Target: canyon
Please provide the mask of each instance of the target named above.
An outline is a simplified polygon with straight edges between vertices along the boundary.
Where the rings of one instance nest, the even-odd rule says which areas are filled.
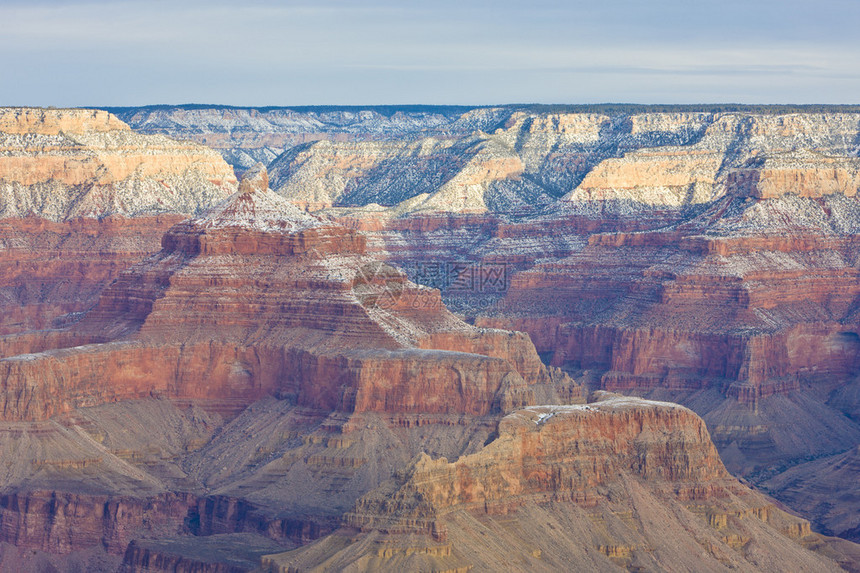
[[[859,256],[860,114],[850,112],[676,111],[544,111],[515,106],[473,109],[265,110],[196,107],[116,110],[122,120],[104,111],[0,109],[4,153],[0,158],[3,317],[0,321],[2,444],[0,510],[0,569],[78,566],[86,570],[303,571],[335,569],[496,570],[500,568],[618,570],[816,570],[858,569],[856,490],[860,356]],[[226,160],[245,175],[239,184]]]
[[[372,249],[407,271],[412,279],[441,288],[447,305],[475,324],[527,332],[547,363],[558,366],[589,387],[678,402],[690,406],[705,419],[729,469],[760,484],[797,462],[836,459],[858,444],[856,387],[860,368],[857,235],[860,212],[857,200],[860,139],[860,114],[748,113],[538,114],[516,111],[491,133],[471,134],[462,167],[440,186],[388,203],[378,200],[389,185],[390,156],[383,154],[375,165],[344,159],[356,145],[325,143],[300,151],[308,158],[287,153],[271,164],[278,190],[297,204],[311,207],[302,191],[328,188],[332,206],[319,209],[367,233]],[[403,146],[414,159],[416,149],[438,151],[435,135]],[[822,516],[819,527],[849,536],[858,523],[856,514],[833,530]],[[308,185],[307,165],[328,165],[335,169]],[[419,171],[423,163],[397,162]],[[784,499],[802,503],[786,492]]]

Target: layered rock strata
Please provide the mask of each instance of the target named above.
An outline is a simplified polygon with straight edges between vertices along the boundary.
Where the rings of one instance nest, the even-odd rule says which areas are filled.
[[[103,218],[83,218],[57,223],[36,217],[1,219],[0,225],[0,307],[3,311],[0,317],[0,336],[67,326],[78,319],[97,302],[100,292],[124,270],[160,249],[161,238],[168,229],[184,219],[184,215],[165,214],[156,216],[130,218],[122,216],[111,216]],[[27,351],[22,347],[17,350],[3,348],[4,357]]]
[[[324,141],[294,148],[272,162],[276,190],[303,205],[317,209],[335,206],[367,217],[388,218],[406,213],[471,212],[503,213],[514,216],[557,211],[596,218],[615,217],[645,219],[661,213],[661,225],[686,216],[726,194],[775,198],[797,185],[800,196],[821,196],[836,192],[851,195],[856,191],[858,167],[855,154],[858,114],[812,114],[676,113],[620,115],[562,113],[540,114],[510,110],[505,120],[488,129],[453,139],[431,136],[415,141],[389,140],[372,144]]]
[[[98,335],[111,342],[10,357],[0,361],[3,383],[2,411],[6,420],[38,420],[78,407],[158,393],[169,397],[238,400],[246,404],[270,393],[293,395],[301,405],[328,410],[483,414],[532,400],[530,384],[551,385],[551,379],[524,334],[470,328],[446,311],[437,292],[408,282],[403,274],[366,256],[362,235],[304,213],[267,189],[266,169],[250,171],[237,193],[206,216],[177,225],[164,236],[162,252],[127,271],[103,293],[97,305],[71,329],[75,341]]]
[[[192,143],[134,133],[117,117],[100,110],[63,110],[28,108],[0,108],[0,309],[0,335],[67,325],[95,303],[100,291],[130,265],[157,251],[164,231],[189,215],[198,213],[235,191],[236,181],[231,169],[214,151]]]
[[[354,144],[311,145],[286,155],[276,168],[278,187],[304,207],[325,196],[335,214],[365,235],[300,212],[265,190],[262,172],[253,173],[236,196],[206,216],[172,227],[156,255],[124,274],[105,292],[15,323],[6,334],[50,324],[58,329],[3,338],[4,452],[30,452],[4,456],[3,539],[37,551],[90,551],[95,543],[118,555],[133,534],[146,537],[125,553],[128,567],[145,561],[204,566],[182,536],[262,535],[286,549],[329,533],[340,522],[351,526],[288,558],[310,569],[333,555],[341,565],[452,568],[503,569],[482,538],[495,536],[527,566],[570,564],[655,568],[680,567],[708,541],[703,560],[743,569],[794,566],[829,568],[773,529],[799,532],[802,543],[850,566],[851,547],[815,536],[716,470],[698,478],[709,485],[696,502],[721,514],[709,525],[685,497],[684,477],[670,477],[688,460],[712,470],[710,450],[671,428],[697,428],[692,414],[670,427],[628,411],[621,420],[648,427],[645,439],[621,440],[606,463],[622,477],[594,479],[596,491],[540,476],[587,474],[577,458],[544,456],[510,484],[483,455],[517,469],[520,457],[495,450],[518,434],[500,415],[530,404],[581,400],[579,386],[559,371],[543,367],[529,341],[520,334],[470,328],[445,311],[438,292],[412,283],[377,255],[406,268],[412,279],[442,288],[445,299],[483,326],[511,326],[528,331],[542,355],[590,385],[685,402],[703,415],[729,467],[763,481],[791,460],[841,451],[857,443],[856,397],[844,383],[856,372],[856,195],[853,191],[858,117],[851,115],[650,114],[629,116],[521,113],[504,117],[460,143],[446,139],[362,148]],[[580,420],[578,410],[541,410],[529,447],[553,440],[543,433],[557,417],[575,419],[585,447],[610,415],[595,406]],[[440,509],[381,501],[457,491]],[[47,229],[71,254],[81,239],[74,220]],[[799,481],[773,490],[802,509],[813,494]],[[141,525],[139,510],[181,493],[181,504]],[[854,527],[837,512],[821,512],[833,533]],[[668,523],[685,550],[647,533]],[[423,180],[428,168],[435,173],[423,189],[394,182]],[[73,288],[44,280],[61,301]],[[326,180],[317,193],[299,197],[316,178]],[[123,522],[110,520],[107,507],[122,507]],[[656,475],[628,462],[640,454]],[[120,232],[106,243],[130,250]],[[605,531],[588,509],[595,499]],[[436,490],[436,472],[452,485]],[[403,470],[418,455],[420,471]],[[581,551],[569,539],[590,539]],[[627,431],[612,417],[613,433]],[[343,162],[331,168],[325,153]],[[116,275],[118,262],[101,276]]]
[[[0,108],[0,217],[10,217],[32,215],[55,221],[61,221],[79,217],[103,217],[109,215],[134,216],[163,213],[197,213],[229,195],[235,188],[235,178],[230,167],[215,152],[200,145],[173,140],[163,136],[148,136],[135,133],[115,117],[98,110],[43,110],[24,108]]]
[[[783,460],[833,453],[857,444],[859,427],[840,413],[828,416],[827,396],[851,378],[858,367],[858,269],[856,252],[860,213],[856,197],[858,114],[744,114],[544,115],[516,113],[493,133],[479,136],[509,150],[523,165],[517,174],[486,187],[496,191],[538,181],[560,199],[539,216],[514,218],[489,208],[483,215],[427,212],[398,217],[411,198],[385,211],[345,209],[336,212],[370,234],[370,247],[406,269],[412,279],[441,288],[446,304],[481,325],[526,330],[547,362],[585,375],[593,386],[684,401],[705,416],[721,449],[732,448],[731,469],[746,472]],[[794,428],[782,422],[796,416],[805,421]],[[797,436],[789,440],[776,436],[783,428]],[[374,185],[368,171],[361,185]]]
[[[47,552],[74,552],[97,546],[107,553],[126,553],[128,563],[149,562],[156,543],[126,550],[133,534],[149,538],[252,533],[278,541],[304,541],[330,530],[328,523],[366,491],[389,477],[396,467],[423,450],[454,456],[482,445],[492,432],[494,415],[541,400],[581,400],[578,386],[561,372],[544,367],[525,334],[470,327],[446,311],[437,291],[410,283],[402,272],[367,255],[362,234],[303,212],[270,191],[263,166],[249,171],[234,195],[202,217],[179,223],[164,235],[161,252],[123,272],[82,318],[64,329],[6,337],[5,344],[10,353],[31,346],[28,352],[0,359],[3,421],[9,452],[31,451],[27,457],[9,456],[0,508],[0,537],[6,542]],[[165,407],[171,433],[142,445],[147,429],[131,420],[158,422],[148,414]],[[223,421],[262,399],[264,415],[253,409],[222,429]],[[301,490],[309,470],[317,475],[311,491]],[[118,427],[116,413],[128,407],[133,413]],[[270,411],[266,426],[247,432],[241,429],[264,420]],[[241,435],[268,442],[250,446]]]
[[[860,440],[860,427],[848,413],[857,406],[854,398],[836,408],[835,401],[860,368],[857,241],[860,217],[857,195],[859,115],[850,113],[794,114],[721,113],[604,115],[515,113],[492,131],[472,136],[483,146],[518,160],[522,167],[501,178],[488,177],[469,201],[484,203],[484,214],[461,214],[462,203],[450,202],[450,208],[412,209],[412,197],[386,208],[351,205],[329,210],[369,233],[369,248],[407,270],[411,279],[441,288],[447,305],[479,325],[527,331],[545,360],[572,373],[591,386],[684,402],[704,417],[730,469],[757,479],[772,477],[765,470],[851,450]],[[522,202],[494,199],[517,197],[532,183],[547,193],[543,201],[527,201],[532,210],[521,210]],[[368,170],[351,172],[352,187],[374,188],[376,177]]]
[[[484,108],[474,109],[446,106],[419,106],[355,108],[243,108],[195,106],[153,106],[140,108],[111,108],[112,112],[141,133],[158,134],[195,141],[220,151],[226,160],[241,172],[258,162],[269,163],[286,151],[301,145],[318,141],[346,142],[409,138],[419,134],[429,134],[445,138],[456,138],[498,123],[512,112],[504,108]]]
[[[691,221],[651,232],[594,234],[580,250],[560,259],[540,263],[511,277],[506,295],[477,323],[525,330],[552,364],[596,377],[593,383],[603,388],[683,401],[697,409],[711,425],[713,435],[734,471],[747,472],[785,460],[837,452],[858,442],[857,424],[827,404],[828,396],[852,380],[860,364],[857,297],[860,293],[856,258],[858,207],[855,197],[832,195],[818,199],[785,195],[772,199],[725,198]]]
[[[498,437],[480,451],[452,462],[421,455],[391,481],[361,498],[345,519],[342,529],[306,547],[291,552],[263,557],[264,571],[316,571],[325,569],[487,571],[507,567],[549,571],[574,566],[580,570],[604,571],[688,567],[692,569],[780,570],[779,562],[791,555],[793,570],[840,570],[834,563],[806,551],[801,544],[813,542],[808,523],[783,512],[730,477],[722,465],[702,421],[690,411],[677,405],[617,397],[578,406],[539,406],[516,411],[499,422]]]

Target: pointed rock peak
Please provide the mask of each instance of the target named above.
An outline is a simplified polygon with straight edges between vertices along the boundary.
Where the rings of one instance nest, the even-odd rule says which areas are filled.
[[[264,164],[259,162],[243,174],[239,187],[239,194],[250,194],[260,192],[264,192],[268,189],[269,181],[267,170]]]
[[[266,167],[259,163],[244,174],[238,192],[207,212],[204,217],[194,220],[194,224],[207,228],[217,228],[236,227],[266,232],[287,233],[315,227],[327,226],[333,224],[323,220],[300,209],[268,188],[268,177]]]

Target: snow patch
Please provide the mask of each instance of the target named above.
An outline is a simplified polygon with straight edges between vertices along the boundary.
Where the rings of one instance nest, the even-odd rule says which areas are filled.
[[[284,198],[268,190],[249,193],[237,192],[206,213],[203,217],[193,220],[194,224],[207,229],[216,229],[236,227],[251,230],[273,233],[293,233],[307,229],[332,226],[320,218],[303,211]]]
[[[515,413],[530,420],[536,425],[541,425],[555,416],[576,413],[584,413],[641,408],[656,408],[687,409],[676,403],[642,399],[636,397],[620,396],[587,404],[565,405],[542,405],[525,407]]]

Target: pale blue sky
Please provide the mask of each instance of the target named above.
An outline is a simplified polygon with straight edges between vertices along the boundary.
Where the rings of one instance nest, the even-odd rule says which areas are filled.
[[[860,103],[860,0],[639,0],[494,2],[469,0],[291,1],[122,1],[0,0],[0,105],[104,106],[167,103],[217,103],[238,105],[580,103],[611,102],[662,103]]]

